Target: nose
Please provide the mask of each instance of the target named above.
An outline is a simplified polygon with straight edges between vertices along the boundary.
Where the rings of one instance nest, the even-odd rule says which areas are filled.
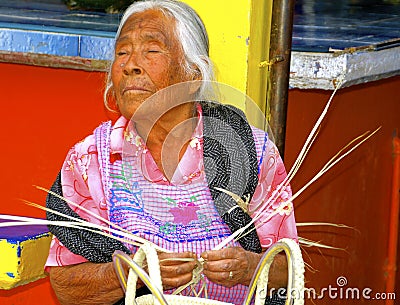
[[[125,75],[132,75],[132,74],[136,75],[140,75],[143,73],[143,69],[139,63],[138,60],[137,56],[136,56],[132,54],[131,55],[126,63],[121,64],[121,66]]]

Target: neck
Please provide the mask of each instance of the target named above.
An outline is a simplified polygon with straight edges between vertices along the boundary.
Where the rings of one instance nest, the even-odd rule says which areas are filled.
[[[148,120],[144,120],[135,122],[135,126],[138,133],[145,141],[148,148],[160,170],[162,171],[167,179],[171,180],[177,166],[183,155],[192,136],[194,130],[197,124],[196,111],[195,103],[187,103],[172,109],[164,114],[154,123]]]
[[[194,103],[187,103],[172,109],[165,113],[155,120],[150,120],[146,118],[135,122],[135,127],[138,133],[145,141],[147,146],[163,145],[167,138],[179,140],[177,139],[187,138],[187,135],[191,136],[197,123],[196,114],[196,108]]]

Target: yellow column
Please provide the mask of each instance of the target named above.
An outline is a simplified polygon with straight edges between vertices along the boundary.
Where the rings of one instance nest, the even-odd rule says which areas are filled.
[[[250,26],[250,38],[247,74],[247,93],[256,103],[262,111],[263,113],[267,115],[266,103],[268,74],[269,51],[272,14],[272,8],[273,0],[253,0],[252,3]]]
[[[259,64],[264,61],[268,61],[269,37],[272,6],[272,0],[183,0],[195,9],[199,14],[206,26],[209,35],[210,43],[210,56],[217,68],[217,80],[233,87],[250,96],[264,112],[265,109],[267,68],[260,68]],[[245,111],[246,107],[243,101],[237,101],[234,104]]]

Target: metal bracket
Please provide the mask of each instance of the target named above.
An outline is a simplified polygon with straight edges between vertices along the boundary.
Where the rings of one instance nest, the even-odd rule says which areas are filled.
[[[262,61],[259,65],[258,64],[259,68],[269,67],[276,63],[284,61],[284,57],[280,55],[276,56],[269,61]]]

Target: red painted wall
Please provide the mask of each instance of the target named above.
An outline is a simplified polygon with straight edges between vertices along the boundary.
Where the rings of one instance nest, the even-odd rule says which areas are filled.
[[[313,227],[299,229],[298,235],[338,247],[344,250],[321,250],[304,248],[305,252],[304,258],[311,266],[307,272],[307,287],[314,288],[319,292],[323,287],[341,288],[337,284],[338,277],[346,277],[347,283],[342,290],[345,294],[347,288],[357,288],[360,292],[365,288],[372,288],[371,297],[377,292],[385,292],[385,272],[387,255],[392,176],[392,138],[396,129],[400,131],[400,99],[399,94],[400,76],[343,89],[338,92],[324,122],[317,139],[292,184],[293,190],[298,190],[337,152],[347,143],[366,131],[382,127],[378,133],[336,166],[316,183],[308,188],[295,202],[297,222],[325,222],[346,224],[353,229]],[[326,103],[331,92],[319,90],[291,90],[289,94],[285,163],[288,168],[292,165],[305,139]],[[306,304],[339,304],[368,303],[367,299],[335,298],[330,298],[326,294],[322,299],[308,300]],[[375,299],[374,304],[384,304]],[[400,294],[397,286],[397,300]]]
[[[36,67],[22,65],[0,64],[0,85],[2,112],[0,140],[3,147],[1,151],[3,200],[0,205],[0,212],[24,215],[40,216],[44,214],[23,204],[20,199],[30,200],[42,204],[45,194],[40,191],[36,191],[33,185],[49,187],[59,171],[69,147],[87,135],[103,120],[107,120],[102,104],[102,95],[104,84],[104,74],[78,71]]]
[[[40,217],[44,217],[44,212],[28,206],[23,203],[21,199],[32,201],[44,205],[46,193],[35,189],[34,185],[49,188],[54,180],[70,147],[87,135],[102,121],[108,120],[103,107],[102,96],[105,81],[104,73],[91,73],[80,71],[47,68],[10,64],[0,64],[0,94],[2,119],[0,121],[0,140],[2,147],[0,151],[1,169],[1,181],[0,185],[2,197],[0,204],[0,213]],[[33,304],[47,305],[57,304],[53,296],[47,278],[37,282],[13,289],[9,291],[0,290],[0,304],[6,305]]]

